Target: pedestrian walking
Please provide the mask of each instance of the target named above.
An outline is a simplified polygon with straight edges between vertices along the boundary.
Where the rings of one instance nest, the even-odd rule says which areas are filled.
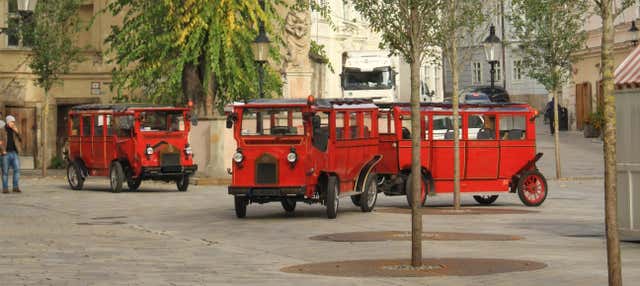
[[[553,135],[555,131],[554,110],[554,98],[552,98],[551,101],[548,102],[545,108],[545,117],[549,119],[550,129],[551,136],[552,135]]]
[[[6,139],[3,141],[5,146],[4,151],[5,153],[2,159],[2,193],[9,193],[9,186],[8,182],[9,174],[9,169],[11,168],[13,172],[12,182],[13,192],[20,193],[19,182],[20,173],[19,158],[21,137],[15,123],[15,116],[9,115],[5,118],[6,124],[3,129],[5,134]]]
[[[6,124],[5,121],[0,119],[0,177],[4,174],[3,169],[4,171],[4,157],[6,153],[6,133],[5,128]]]

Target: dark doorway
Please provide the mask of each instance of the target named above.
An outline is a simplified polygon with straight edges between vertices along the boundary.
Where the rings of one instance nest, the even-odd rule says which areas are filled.
[[[68,138],[67,129],[67,125],[68,113],[74,105],[70,104],[63,105],[57,105],[57,120],[56,143],[56,155],[60,158],[62,158],[63,151]]]

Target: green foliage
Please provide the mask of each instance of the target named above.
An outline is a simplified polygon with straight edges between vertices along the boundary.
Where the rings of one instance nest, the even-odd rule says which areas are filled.
[[[37,77],[36,84],[44,89],[47,93],[59,79],[60,75],[69,73],[73,64],[82,60],[81,49],[75,45],[76,40],[75,36],[80,27],[78,13],[82,0],[57,0],[55,1],[39,1],[36,7],[32,20],[33,25],[28,30],[29,39],[31,46],[31,54],[29,63],[29,67]]]
[[[588,117],[585,122],[586,123],[591,125],[597,130],[602,130],[602,129],[604,125],[604,110],[601,108],[597,108],[599,109],[595,112],[590,113]]]
[[[58,156],[54,156],[51,160],[49,168],[54,169],[64,169],[66,166],[66,161],[62,159],[62,158]]]
[[[586,1],[562,0],[512,0],[512,13],[509,17],[514,28],[515,37],[519,39],[523,58],[523,66],[530,77],[535,79],[543,85],[549,92],[557,90],[570,79],[575,52],[583,48],[586,38],[586,33],[582,30],[587,14],[588,6]]]
[[[317,62],[327,64],[327,66],[332,73],[335,73],[334,68],[329,59],[324,45],[319,44],[315,41],[311,39],[311,44],[309,54],[309,56]]]

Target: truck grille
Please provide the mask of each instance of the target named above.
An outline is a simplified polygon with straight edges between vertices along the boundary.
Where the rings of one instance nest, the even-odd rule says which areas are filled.
[[[175,166],[180,166],[180,154],[178,153],[166,153],[161,155],[161,165],[162,167]]]
[[[272,155],[268,154],[264,154],[256,160],[256,167],[255,172],[256,184],[278,184],[277,160]]]

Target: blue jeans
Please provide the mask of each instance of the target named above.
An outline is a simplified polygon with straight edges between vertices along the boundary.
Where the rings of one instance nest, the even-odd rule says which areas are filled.
[[[19,181],[20,173],[19,158],[17,152],[7,152],[2,158],[2,186],[4,191],[9,189],[8,181],[9,173],[9,168],[13,168],[13,189],[19,189]]]

